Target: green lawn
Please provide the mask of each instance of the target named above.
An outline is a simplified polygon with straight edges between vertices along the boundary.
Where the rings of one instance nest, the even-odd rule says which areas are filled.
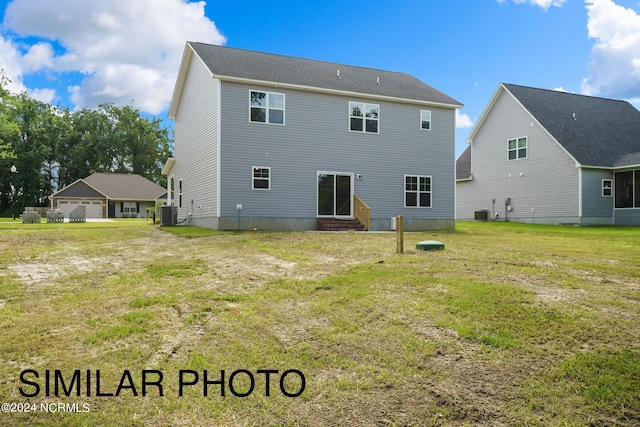
[[[640,228],[543,226],[508,223],[458,223],[455,232],[406,233],[404,254],[397,254],[395,233],[221,232],[190,227],[158,228],[145,221],[73,224],[18,224],[0,220],[0,403],[10,403],[9,410],[36,409],[28,413],[0,413],[0,425],[100,425],[155,426],[178,425],[264,426],[391,425],[495,426],[499,425],[640,426]],[[445,251],[417,251],[414,244],[425,239],[445,242]]]

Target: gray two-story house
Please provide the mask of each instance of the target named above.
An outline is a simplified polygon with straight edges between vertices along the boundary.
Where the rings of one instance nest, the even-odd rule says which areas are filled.
[[[170,203],[177,206],[178,221],[218,229],[269,229],[316,230],[320,219],[357,220],[370,230],[390,230],[395,216],[403,215],[405,229],[454,229],[455,143],[455,109],[462,106],[459,102],[411,76],[406,74],[198,43],[187,42],[169,113],[175,124],[174,156],[167,161],[163,170],[174,196]]]
[[[456,218],[462,220],[482,218],[482,212],[492,220],[558,224],[597,224],[640,225],[640,113],[629,102],[501,83],[468,137],[468,147],[457,161]]]

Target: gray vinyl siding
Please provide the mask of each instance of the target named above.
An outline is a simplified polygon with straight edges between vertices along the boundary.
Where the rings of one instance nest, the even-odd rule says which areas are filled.
[[[538,223],[570,223],[579,222],[579,171],[575,162],[559,145],[507,91],[501,91],[472,142],[472,181],[458,182],[456,201],[457,220],[473,219],[475,211],[485,209],[492,211],[492,215],[498,213],[500,220],[516,221]],[[527,137],[527,158],[508,161],[508,139]],[[508,197],[511,201],[512,211],[506,211],[504,201]]]
[[[368,100],[352,97],[223,82],[221,98],[221,219],[230,222],[250,218],[277,223],[278,218],[287,218],[305,228],[314,225],[317,212],[317,171],[354,174],[354,192],[371,207],[373,228],[389,228],[391,216],[403,215],[407,222],[419,228],[421,223],[446,223],[449,228],[454,224],[454,150],[455,114],[453,109]],[[251,90],[285,93],[285,126],[249,122],[249,94]],[[404,178],[405,174],[432,175],[432,208],[404,208]],[[379,134],[349,132],[349,101],[379,104]],[[271,190],[251,190],[251,166],[271,167]],[[420,130],[420,109],[432,110],[432,131]],[[239,203],[243,207],[240,213],[236,208]]]
[[[183,220],[191,211],[193,223],[205,223],[217,217],[218,210],[217,206],[218,152],[218,144],[219,110],[217,104],[220,84],[218,80],[213,78],[203,63],[193,54],[188,70],[175,120],[175,153],[176,161],[173,168],[175,178],[174,191],[175,205],[178,205],[179,195],[179,180],[182,179],[183,191],[183,205],[178,211],[178,221]]]
[[[640,208],[629,208],[625,209],[615,209],[614,213],[615,225],[632,225],[636,226],[640,225]]]
[[[602,181],[605,179],[613,180],[613,175],[610,170],[596,169],[590,169],[582,168],[582,224],[613,224],[613,212],[614,196],[607,197],[602,195]]]
[[[91,187],[83,181],[77,181],[64,189],[55,194],[55,197],[59,198],[74,197],[78,197],[93,198],[104,199],[105,195],[99,192]]]

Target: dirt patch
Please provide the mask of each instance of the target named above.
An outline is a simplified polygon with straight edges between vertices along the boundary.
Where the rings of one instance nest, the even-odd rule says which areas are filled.
[[[24,263],[22,264],[17,264],[9,266],[9,269],[15,273],[21,281],[31,286],[52,284],[59,275],[61,270],[61,266],[57,264],[33,263]]]
[[[303,320],[293,323],[280,323],[273,326],[272,330],[281,345],[286,348],[302,342],[307,342],[314,337],[313,330],[317,328],[328,328],[328,321],[324,318],[305,318],[300,319]]]
[[[109,263],[110,257],[98,258],[86,258],[76,255],[73,256],[61,257],[55,263],[45,262],[34,262],[13,264],[8,267],[18,278],[32,289],[37,289],[49,285],[53,285],[56,281],[73,274],[78,273],[85,273],[104,268],[104,264]]]
[[[265,364],[285,360],[279,368],[300,367],[308,378],[308,391],[302,399],[272,399],[265,405],[246,399],[247,407],[225,405],[220,409],[240,424],[333,425],[454,425],[502,426],[526,424],[542,412],[541,422],[555,424],[554,411],[572,402],[548,399],[549,408],[536,409],[523,386],[543,377],[568,354],[637,343],[637,334],[627,321],[637,319],[640,284],[624,275],[608,278],[609,267],[589,270],[573,258],[522,256],[507,263],[487,257],[495,251],[493,243],[469,247],[467,235],[446,234],[447,250],[435,253],[408,250],[404,256],[396,256],[393,237],[365,234],[336,236],[299,233],[229,233],[194,239],[179,238],[160,229],[134,230],[138,237],[111,239],[98,236],[96,241],[68,238],[68,246],[53,240],[34,242],[32,254],[8,259],[0,273],[28,286],[21,319],[10,319],[31,333],[30,322],[40,318],[36,338],[32,345],[48,358],[38,362],[39,366],[53,366],[66,355],[75,363],[88,366],[95,361],[117,360],[120,367],[141,365],[150,369],[183,368],[194,362],[191,358],[201,354],[206,363],[223,352],[233,335],[250,329],[251,335],[231,357],[243,362],[228,368],[243,368],[263,349]],[[482,340],[465,338],[465,329],[440,314],[449,298],[465,293],[465,280],[513,285],[523,289],[521,305],[551,306],[550,315],[574,314],[576,304],[609,321],[599,330],[589,316],[578,319],[593,330],[592,335],[568,328],[567,343],[547,342],[548,329],[526,344],[527,351],[482,344]],[[189,418],[197,425],[208,419],[210,399],[200,407],[198,401],[168,401],[166,406],[149,401],[149,419],[158,414]],[[102,332],[116,332],[123,327],[123,336],[107,337],[96,343],[86,340]],[[557,423],[591,410],[576,405]],[[57,285],[68,298],[49,298],[54,288],[44,287]],[[131,413],[137,403],[122,400],[122,412]],[[26,352],[16,346],[11,355],[17,361]],[[620,262],[629,277],[636,264]],[[462,314],[460,323],[480,327]],[[337,274],[338,284],[320,279]],[[476,294],[464,309],[473,312]],[[45,301],[50,317],[39,316]],[[10,309],[15,297],[2,295]],[[57,341],[65,351],[47,348]],[[92,292],[76,292],[78,283]],[[4,301],[0,300],[0,310],[8,314]],[[5,372],[20,372],[10,365]],[[375,287],[363,282],[371,278]],[[21,342],[12,335],[10,343]],[[577,424],[588,419],[577,417]]]

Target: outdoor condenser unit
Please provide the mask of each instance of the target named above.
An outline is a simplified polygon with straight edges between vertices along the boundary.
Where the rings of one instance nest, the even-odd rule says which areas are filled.
[[[177,207],[172,205],[166,205],[161,207],[160,224],[162,226],[172,226],[177,224]]]

